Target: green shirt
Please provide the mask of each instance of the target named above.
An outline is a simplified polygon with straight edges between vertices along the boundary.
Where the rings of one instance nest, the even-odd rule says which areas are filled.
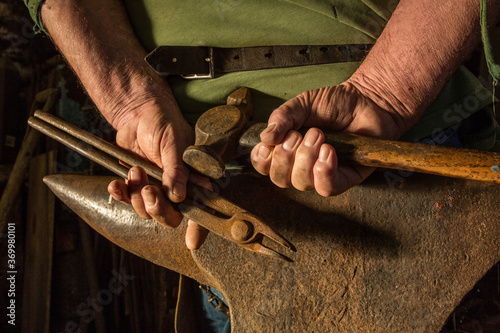
[[[311,45],[370,44],[375,42],[397,4],[397,0],[215,0],[198,1],[192,0],[174,1],[170,0],[123,0],[133,27],[139,39],[149,52],[159,45],[233,47],[277,45]],[[213,79],[189,80],[175,77],[168,79],[185,117],[192,122],[208,108],[225,103],[226,96],[241,86],[250,87],[254,102],[255,120],[266,121],[272,110],[287,100],[306,90],[336,85],[348,79],[359,66],[358,62],[320,65],[230,73],[217,76]],[[455,74],[432,105],[426,112],[419,123],[405,135],[405,140],[413,140],[433,134],[437,130],[452,126],[491,104],[492,96],[469,71],[462,67]],[[40,0],[24,0],[38,25],[42,27],[39,16]],[[480,146],[490,150],[496,142],[493,134],[489,143]]]

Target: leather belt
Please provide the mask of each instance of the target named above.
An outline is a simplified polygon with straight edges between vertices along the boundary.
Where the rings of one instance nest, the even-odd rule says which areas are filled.
[[[356,62],[364,59],[371,48],[372,44],[351,44],[347,45],[326,45],[276,46],[232,48],[199,47],[183,46],[159,46],[144,58],[154,70],[162,76],[179,75],[186,79],[205,78],[213,78],[215,73],[225,73],[254,70],[302,66],[344,62]]]

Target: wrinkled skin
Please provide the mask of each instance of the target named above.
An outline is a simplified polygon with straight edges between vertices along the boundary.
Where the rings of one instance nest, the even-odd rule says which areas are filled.
[[[267,129],[261,134],[262,142],[253,149],[251,155],[252,163],[256,170],[264,175],[269,175],[271,180],[278,186],[286,188],[291,187],[304,191],[315,189],[321,196],[329,196],[339,194],[351,187],[360,183],[371,174],[374,168],[346,166],[338,163],[335,150],[331,145],[324,143],[324,134],[318,127],[335,131],[341,131],[379,137],[394,138],[401,132],[391,113],[383,109],[365,95],[353,84],[347,82],[338,86],[319,89],[305,92],[276,109],[270,116]],[[303,138],[296,130],[304,126],[311,127]]]

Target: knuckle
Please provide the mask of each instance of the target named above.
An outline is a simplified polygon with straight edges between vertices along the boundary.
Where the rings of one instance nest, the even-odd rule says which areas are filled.
[[[301,174],[297,175],[297,174],[293,175],[292,176],[291,182],[294,188],[300,191],[306,191],[314,189],[313,183],[310,178],[306,176],[308,175]]]
[[[266,167],[259,163],[256,163],[252,162],[254,168],[259,174],[267,176],[268,174],[269,176],[269,168]]]
[[[300,191],[308,191],[314,189],[314,186],[310,185],[311,184],[301,183],[293,183],[293,180],[292,183],[294,187],[295,188]]]
[[[313,171],[315,175],[321,175],[322,178],[330,178],[333,176],[334,172],[334,167],[325,163],[316,163],[313,168]]]
[[[152,205],[146,205],[145,208],[146,212],[151,216],[157,216],[161,215],[162,212],[161,205],[157,203],[156,203]]]
[[[277,122],[281,123],[286,127],[292,127],[294,122],[293,119],[292,114],[291,116],[292,109],[288,104],[284,104],[274,111],[269,118],[269,122]]]
[[[320,195],[324,197],[329,197],[335,195],[336,193],[337,192],[332,189],[327,190],[321,189],[316,189],[316,192]]]
[[[270,178],[273,183],[277,186],[281,188],[289,188],[292,186],[291,181],[290,181],[288,176],[285,174],[277,172],[273,172],[271,173],[270,174]]]

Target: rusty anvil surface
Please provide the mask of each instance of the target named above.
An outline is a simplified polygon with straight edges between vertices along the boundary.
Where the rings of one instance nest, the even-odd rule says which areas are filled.
[[[500,211],[498,203],[500,185],[417,174],[408,177],[401,187],[390,187],[381,173],[377,172],[364,183],[336,197],[324,198],[314,193],[277,188],[265,178],[250,176],[237,176],[218,184],[215,189],[239,205],[258,214],[296,246],[298,252],[289,254],[294,262],[286,262],[258,255],[212,234],[198,251],[189,252],[184,245],[185,223],[176,229],[161,228],[157,235],[152,220],[143,220],[129,207],[117,202],[110,206],[106,189],[110,178],[79,176],[49,176],[45,181],[63,201],[100,233],[118,245],[146,259],[215,287],[223,292],[231,309],[232,332],[438,332],[447,318],[463,297],[485,273],[491,267],[500,260]]]

